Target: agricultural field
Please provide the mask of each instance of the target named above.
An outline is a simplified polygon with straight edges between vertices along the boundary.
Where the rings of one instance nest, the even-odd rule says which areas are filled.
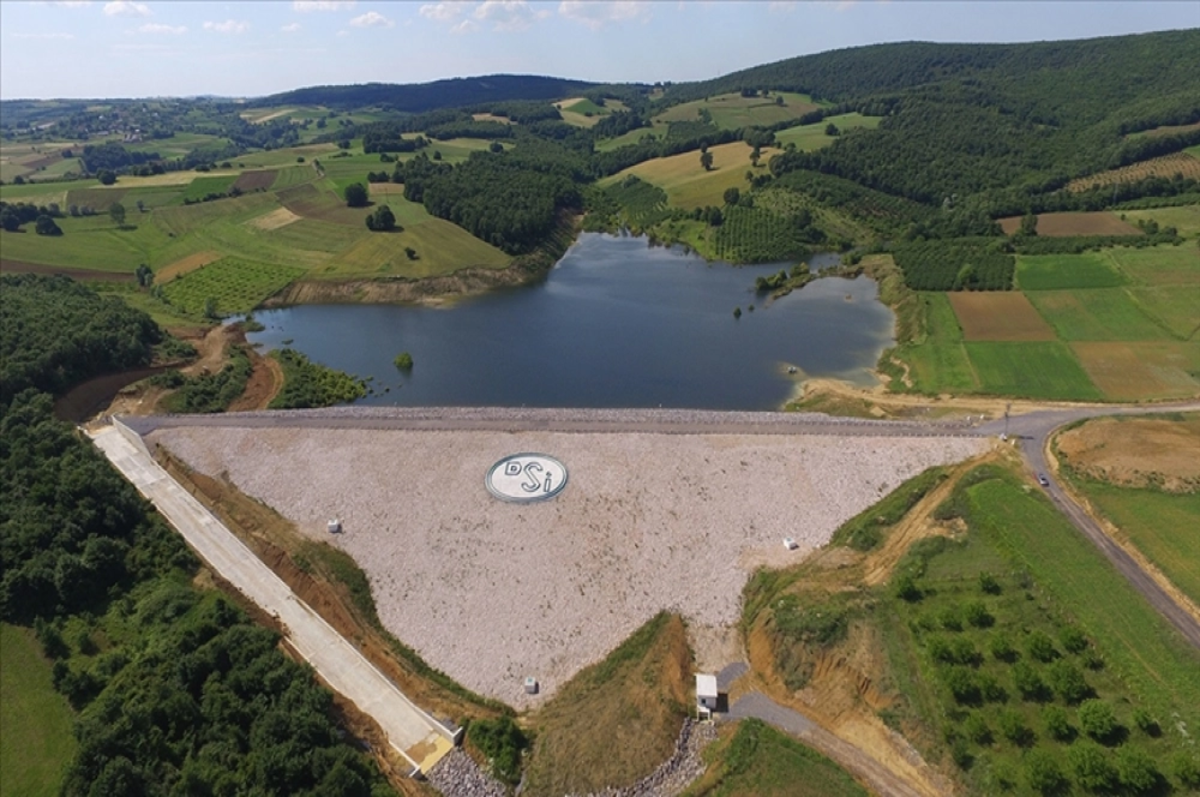
[[[1106,251],[1116,266],[1138,283],[1149,286],[1191,286],[1200,285],[1200,254],[1192,243],[1178,246],[1167,245],[1148,248],[1117,248]]]
[[[1055,339],[1055,333],[1025,296],[1018,292],[951,292],[948,297],[963,333],[963,338],[968,341],[1046,341]]]
[[[1115,287],[1126,284],[1128,280],[1112,265],[1110,260],[1102,253],[1089,252],[1075,255],[1021,255],[1017,257],[1016,276],[1017,287],[1025,291]]]
[[[1103,397],[1066,344],[1058,341],[1043,342],[967,342],[963,344],[982,393],[1037,399],[1060,400],[1099,400]]]
[[[553,103],[566,123],[582,127],[592,127],[604,116],[610,115],[614,109],[606,106],[603,107],[586,98],[571,98],[566,100]]]
[[[1099,186],[1104,186],[1128,182],[1135,182],[1149,177],[1172,178],[1177,174],[1187,178],[1200,179],[1200,147],[1193,147],[1185,151],[1162,156],[1073,180],[1066,185],[1069,191],[1082,191]]]
[[[613,138],[603,139],[595,143],[595,149],[599,152],[607,152],[626,146],[637,144],[643,137],[648,136],[661,140],[667,135],[667,125],[659,123],[652,126],[635,129]]]
[[[1117,213],[1106,211],[1095,212],[1070,212],[1038,214],[1037,232],[1039,236],[1052,237],[1141,235],[1143,231],[1122,220]],[[1021,217],[1015,216],[997,220],[1006,235],[1012,235],[1020,229]]]
[[[1122,210],[1121,215],[1134,222],[1143,221],[1153,221],[1158,224],[1160,228],[1175,227],[1180,235],[1184,237],[1200,237],[1200,205],[1185,205],[1187,206],[1169,207],[1141,210]]]
[[[772,92],[769,97],[743,97],[739,94],[727,94],[676,105],[653,118],[657,122],[691,122],[700,119],[700,109],[707,109],[715,125],[722,129],[736,129],[754,125],[763,126],[794,119],[819,108],[822,104],[814,102],[808,95],[787,92]],[[784,100],[782,105],[776,101],[780,96]]]
[[[1200,417],[1171,419],[1146,417],[1094,420],[1062,433],[1055,441],[1056,453],[1073,487],[1083,494],[1116,528],[1192,600],[1200,604],[1200,536],[1193,531],[1200,527]]]
[[[883,117],[871,117],[855,112],[834,116],[830,116],[819,122],[807,125],[800,125],[779,131],[775,135],[779,146],[783,147],[793,143],[799,151],[812,151],[827,146],[835,141],[837,137],[827,135],[825,131],[829,124],[833,124],[843,133],[855,129],[876,129]]]
[[[227,193],[241,177],[225,175],[227,176],[199,177],[187,185],[182,197],[185,202],[198,202],[210,195]]]
[[[227,257],[169,281],[163,287],[163,293],[170,305],[191,316],[202,317],[210,314],[209,310],[224,314],[248,312],[268,297],[281,290],[304,273],[302,269],[250,262],[231,257]]]
[[[1193,342],[1076,342],[1069,345],[1095,385],[1112,401],[1139,401],[1160,398],[1188,398],[1200,394],[1200,347]]]
[[[753,149],[744,142],[732,142],[710,148],[713,158],[712,171],[705,171],[701,165],[699,152],[689,152],[663,158],[658,158],[633,166],[601,181],[600,186],[605,187],[615,184],[631,174],[664,190],[672,206],[688,209],[710,205],[719,207],[724,204],[723,195],[726,189],[733,187],[747,188],[746,173],[752,170],[755,174],[766,173],[766,161],[779,150],[761,149],[760,167],[753,167],[750,158]]]
[[[1144,312],[1124,288],[1099,288],[1095,289],[1030,292],[1030,297],[1040,313],[1052,326],[1060,339],[1066,341],[1149,341],[1170,339],[1170,333]]]
[[[77,745],[73,733],[74,715],[66,699],[53,689],[51,674],[51,662],[44,657],[40,645],[29,630],[6,624],[0,624],[0,797],[51,797],[57,795],[67,767],[74,755]]]

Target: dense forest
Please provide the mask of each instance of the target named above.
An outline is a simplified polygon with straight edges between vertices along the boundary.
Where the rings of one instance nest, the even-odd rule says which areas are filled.
[[[0,404],[0,621],[32,626],[47,655],[54,660],[53,683],[77,710],[78,751],[65,776],[64,795],[307,795],[367,797],[392,793],[371,761],[348,744],[332,718],[331,694],[316,684],[310,671],[280,653],[277,634],[256,626],[221,594],[192,586],[198,563],[182,542],[96,450],[69,425],[53,418],[51,391],[62,391],[92,374],[142,361],[162,334],[145,314],[113,305],[63,278],[3,277],[4,400]]]
[[[556,100],[593,87],[593,83],[549,77],[498,74],[477,77],[445,79],[422,84],[400,84],[374,83],[346,86],[323,86],[304,88],[262,98],[257,104],[268,106],[295,104],[322,105],[337,109],[378,106],[405,113],[420,113],[441,108],[450,108],[510,100]]]

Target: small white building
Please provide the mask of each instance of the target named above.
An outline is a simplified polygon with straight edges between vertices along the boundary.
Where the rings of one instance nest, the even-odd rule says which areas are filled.
[[[713,712],[718,708],[718,690],[716,674],[709,674],[697,673],[695,677],[696,683],[697,714],[700,719],[711,719]]]

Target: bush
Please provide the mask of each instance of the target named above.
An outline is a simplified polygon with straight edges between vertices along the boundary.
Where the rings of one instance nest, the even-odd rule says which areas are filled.
[[[1013,666],[1013,673],[1014,685],[1023,698],[1030,701],[1043,702],[1050,699],[1051,693],[1036,667],[1028,662],[1020,661]]]
[[[943,629],[950,631],[959,632],[963,630],[962,620],[961,615],[956,605],[950,605],[945,608],[939,616],[940,623]]]
[[[347,206],[352,207],[366,207],[369,202],[369,196],[365,187],[360,183],[352,183],[345,190],[344,195]]]
[[[1162,731],[1161,727],[1155,718],[1145,708],[1139,708],[1134,711],[1133,716],[1133,723],[1139,730],[1148,736],[1156,738],[1161,735]]]
[[[491,766],[492,774],[506,783],[515,784],[520,780],[521,761],[523,752],[529,745],[529,739],[510,716],[503,716],[490,720],[479,720],[471,722],[467,730],[468,741],[487,757]]]
[[[976,674],[968,667],[955,665],[947,668],[943,673],[943,680],[950,691],[955,701],[961,705],[980,705],[983,701],[983,694]]]
[[[920,601],[923,596],[923,592],[919,589],[913,576],[907,573],[901,575],[896,581],[894,587],[894,592],[897,597],[907,602],[912,603]]]
[[[1080,653],[1089,646],[1089,642],[1086,636],[1080,629],[1074,626],[1066,626],[1059,632],[1059,640],[1065,650],[1070,653],[1076,654]]]
[[[397,355],[394,359],[394,366],[398,369],[408,371],[413,368],[413,359],[412,354],[406,351]]]
[[[1019,653],[1013,645],[1010,638],[1005,633],[999,633],[992,637],[989,646],[992,656],[997,660],[1009,663],[1015,662],[1019,658]]]
[[[1185,788],[1200,789],[1200,763],[1191,755],[1185,752],[1178,752],[1172,760],[1172,771],[1177,781]]]
[[[1015,711],[1005,710],[999,713],[997,720],[998,726],[1002,736],[1017,746],[1026,747],[1031,746],[1036,740],[1036,734],[1026,723],[1022,715]]]
[[[1070,742],[1076,735],[1075,729],[1070,724],[1067,713],[1063,708],[1055,705],[1045,706],[1042,711],[1041,716],[1047,735],[1060,742]]]
[[[998,595],[1001,593],[1001,586],[995,577],[991,574],[987,572],[980,572],[979,577],[980,588],[985,594]]]
[[[1067,661],[1057,661],[1049,667],[1048,674],[1050,682],[1056,694],[1065,702],[1069,704],[1076,704],[1088,697],[1092,692],[1081,671],[1073,664]]]
[[[965,608],[965,615],[968,623],[978,628],[985,628],[990,627],[994,624],[995,620],[994,616],[989,612],[985,604],[979,600],[968,604]]]
[[[963,731],[967,738],[979,745],[990,745],[994,740],[993,734],[984,717],[980,713],[972,712],[963,723]]]
[[[1026,758],[1025,767],[1026,780],[1031,789],[1045,795],[1054,795],[1064,793],[1069,788],[1070,782],[1059,766],[1058,762],[1050,752],[1041,749],[1031,751]]]
[[[1111,740],[1116,734],[1120,727],[1112,708],[1107,702],[1097,699],[1090,699],[1083,702],[1077,712],[1082,731],[1095,740],[1103,742]]]
[[[1068,759],[1077,783],[1086,790],[1096,792],[1112,791],[1117,785],[1118,775],[1105,750],[1093,742],[1086,741],[1073,746],[1068,752]]]
[[[1059,657],[1059,653],[1055,648],[1052,641],[1048,635],[1041,631],[1034,631],[1029,636],[1026,642],[1026,650],[1029,656],[1035,660],[1043,662],[1050,662]]]
[[[1141,749],[1125,746],[1117,754],[1117,770],[1120,782],[1123,787],[1133,793],[1145,793],[1155,789],[1162,777],[1153,760]]]

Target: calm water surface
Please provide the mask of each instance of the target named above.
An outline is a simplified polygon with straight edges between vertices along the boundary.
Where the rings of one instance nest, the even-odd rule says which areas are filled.
[[[797,375],[833,376],[865,382],[882,349],[893,343],[893,314],[877,300],[877,286],[869,279],[825,278],[770,304],[752,291],[755,277],[777,271],[781,266],[731,267],[670,249],[649,247],[644,239],[584,233],[543,283],[467,300],[446,308],[381,305],[306,305],[254,314],[268,329],[247,337],[269,349],[288,344],[317,361],[362,377],[372,376],[375,393],[359,403],[435,406],[659,407],[757,410],[778,408],[792,393]],[[416,365],[409,375],[400,374],[391,362],[400,351],[411,351]],[[790,364],[801,370],[795,377],[785,373]],[[732,316],[737,306],[744,310],[740,320]]]

